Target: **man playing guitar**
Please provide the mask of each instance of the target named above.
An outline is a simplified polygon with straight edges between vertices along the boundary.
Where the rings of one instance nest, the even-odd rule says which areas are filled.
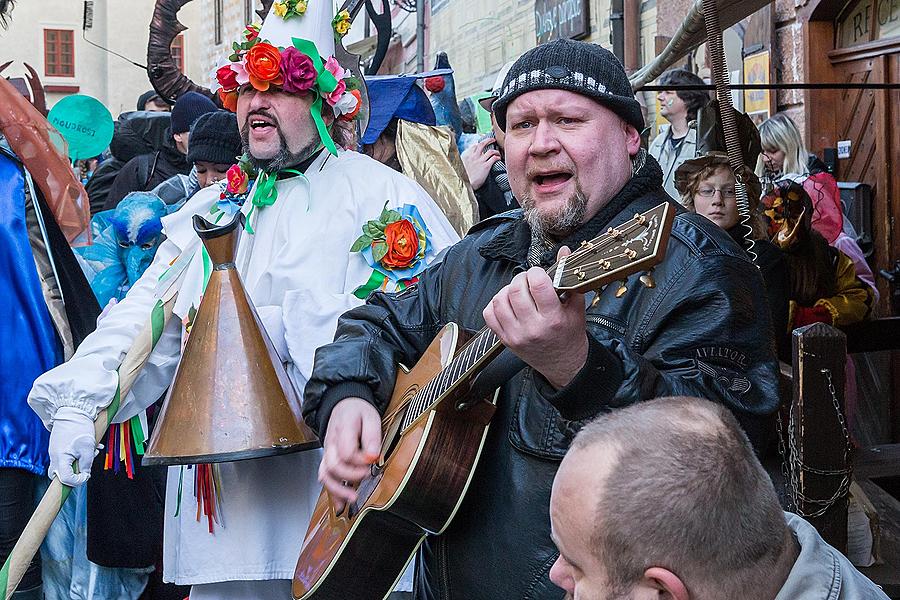
[[[559,39],[528,51],[510,68],[493,109],[500,127],[506,132],[506,159],[512,189],[523,208],[479,223],[411,288],[395,294],[373,293],[365,304],[341,317],[334,342],[319,349],[305,393],[305,418],[325,442],[319,475],[338,510],[357,499],[355,485],[366,477],[382,449],[381,418],[394,387],[397,364],[413,365],[443,325],[453,321],[469,332],[487,325],[509,349],[496,361],[506,366],[495,414],[468,492],[454,520],[443,534],[426,539],[419,559],[416,599],[558,599],[562,595],[547,576],[558,554],[550,537],[548,507],[553,476],[580,422],[616,408],[660,396],[703,396],[731,408],[752,439],[761,440],[762,422],[777,406],[777,366],[762,279],[743,251],[710,221],[678,209],[663,261],[650,276],[637,274],[594,293],[558,296],[544,267],[586,241],[669,199],[663,190],[660,165],[640,147],[641,112],[620,62],[598,45]]]

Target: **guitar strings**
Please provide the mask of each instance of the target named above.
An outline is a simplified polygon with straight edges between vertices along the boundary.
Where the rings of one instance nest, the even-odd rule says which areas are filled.
[[[406,408],[406,412],[400,430],[404,431],[417,419],[435,404],[452,385],[457,383],[477,362],[490,353],[500,342],[499,338],[486,326],[462,346],[452,360],[446,365],[419,390],[383,419],[382,424],[387,423]],[[607,238],[577,249],[567,256],[563,273],[570,271],[575,272],[581,267],[594,261],[597,253],[608,247],[622,241],[620,236],[630,234],[638,228],[647,225],[647,217],[642,222],[639,215],[617,228],[612,228],[603,234]],[[484,346],[480,356],[471,365],[467,364],[477,355],[483,342]],[[547,269],[549,275],[558,267],[558,260]],[[613,259],[627,256],[626,251],[608,258]]]

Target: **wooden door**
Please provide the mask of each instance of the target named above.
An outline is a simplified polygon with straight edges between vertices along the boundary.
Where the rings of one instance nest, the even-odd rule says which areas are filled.
[[[893,316],[891,302],[891,290],[887,280],[877,274],[879,270],[892,268],[895,261],[900,260],[900,229],[894,234],[892,224],[900,222],[900,176],[896,169],[900,164],[900,93],[896,90],[839,90],[832,94],[834,114],[826,116],[833,124],[833,144],[840,140],[851,140],[851,158],[839,160],[838,180],[864,182],[873,188],[872,210],[874,253],[869,262],[875,274],[881,298],[876,310],[876,317]],[[851,83],[880,83],[900,81],[900,54],[894,46],[878,51],[871,47],[855,52],[850,48],[829,52],[833,81]],[[884,434],[895,442],[900,441],[900,352],[894,352],[889,356],[877,357],[880,365],[890,371],[891,402],[885,407],[883,398],[871,397],[858,407],[861,414],[872,418],[873,430],[884,431],[875,437],[883,440]]]

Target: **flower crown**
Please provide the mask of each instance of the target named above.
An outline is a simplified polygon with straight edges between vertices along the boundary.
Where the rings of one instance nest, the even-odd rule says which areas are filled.
[[[332,107],[336,117],[350,121],[357,116],[362,104],[359,80],[341,66],[334,55],[323,61],[314,43],[308,40],[293,38],[293,45],[285,48],[274,46],[266,40],[260,40],[260,25],[248,25],[243,34],[243,40],[232,44],[232,54],[218,64],[214,74],[212,89],[217,92],[225,108],[235,113],[237,106],[238,90],[244,85],[252,85],[256,90],[265,92],[274,85],[289,93],[298,93],[311,90],[316,93],[316,100],[311,111],[324,145],[333,153],[337,152],[320,116],[322,100]],[[307,4],[298,0],[282,2],[290,8],[282,18],[304,14]],[[343,15],[347,11],[341,11],[331,23],[337,35],[339,30],[346,32],[349,28],[349,14]]]

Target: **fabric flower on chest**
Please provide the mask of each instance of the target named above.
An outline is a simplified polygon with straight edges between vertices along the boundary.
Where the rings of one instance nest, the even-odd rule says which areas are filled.
[[[219,198],[211,210],[212,214],[221,213],[229,217],[239,211],[248,197],[251,186],[251,171],[246,163],[234,164],[227,172],[225,181],[219,183],[220,191]],[[216,218],[216,223],[223,216],[219,214]]]
[[[386,204],[378,219],[367,221],[362,228],[362,234],[351,247],[351,252],[359,252],[369,266],[373,268],[373,272],[368,281],[354,291],[354,295],[364,300],[375,289],[387,290],[388,284],[400,291],[417,280],[418,275],[427,267],[425,258],[432,250],[431,235],[415,205],[405,204],[398,210],[388,209]]]

